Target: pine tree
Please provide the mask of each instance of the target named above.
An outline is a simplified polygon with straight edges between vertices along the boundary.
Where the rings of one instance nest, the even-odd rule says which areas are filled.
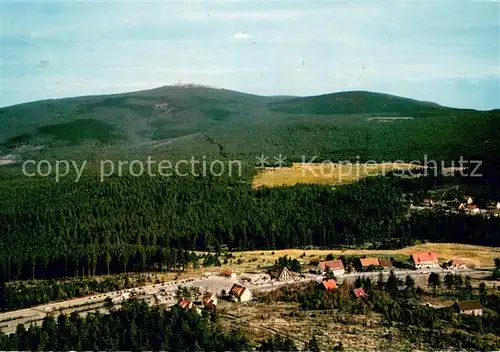
[[[455,276],[452,274],[451,273],[447,273],[445,276],[444,281],[445,285],[448,290],[452,290],[453,287],[455,283]]]
[[[430,274],[428,280],[428,286],[433,288],[433,291],[435,295],[437,290],[441,285],[441,278],[439,274],[434,272]]]
[[[406,293],[407,291],[410,296],[414,296],[415,292],[415,281],[412,276],[408,275],[407,275],[405,279]]]

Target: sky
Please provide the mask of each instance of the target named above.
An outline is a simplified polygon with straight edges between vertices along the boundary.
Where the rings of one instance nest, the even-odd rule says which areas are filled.
[[[125,92],[181,83],[195,83],[263,95],[313,95],[352,90],[365,90],[393,94],[455,107],[482,109],[500,108],[499,68],[500,64],[500,3],[495,1],[317,1],[121,1],[27,1],[0,0],[1,27],[0,60],[0,107],[41,99]]]

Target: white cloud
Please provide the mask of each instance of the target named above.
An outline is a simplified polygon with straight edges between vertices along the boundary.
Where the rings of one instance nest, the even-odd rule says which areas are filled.
[[[241,32],[241,31],[233,34],[232,38],[235,39],[241,40],[250,39],[252,36],[249,34],[245,32]]]

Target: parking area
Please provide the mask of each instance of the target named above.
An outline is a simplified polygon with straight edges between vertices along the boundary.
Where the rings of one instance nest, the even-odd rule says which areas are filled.
[[[215,273],[195,277],[191,277],[175,281],[105,293],[36,307],[0,314],[0,330],[5,333],[14,332],[18,324],[28,325],[32,323],[39,322],[46,316],[62,313],[68,314],[76,310],[81,314],[87,314],[92,311],[100,310],[109,297],[116,306],[133,297],[157,304],[172,305],[176,303],[176,292],[179,286],[198,287],[201,293],[209,292],[220,295],[222,291],[228,292],[235,283],[239,283],[254,291],[268,291],[287,284],[312,281],[318,279],[318,275],[306,274],[294,281],[282,282],[274,280],[249,280],[249,275],[245,274],[229,277],[221,276]],[[431,272],[446,274],[447,270],[439,268],[424,270],[396,270],[395,273],[399,278],[408,275],[425,278]],[[338,278],[339,284],[345,280],[351,281],[360,276],[370,277],[374,279],[378,276],[379,272],[366,272],[362,273],[351,273],[343,275]],[[469,269],[460,271],[461,275],[471,275],[478,274],[478,270]],[[384,272],[384,276],[388,275],[388,272]]]

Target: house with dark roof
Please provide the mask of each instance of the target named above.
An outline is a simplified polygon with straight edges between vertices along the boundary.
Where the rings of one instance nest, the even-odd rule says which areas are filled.
[[[435,252],[421,252],[419,253],[415,253],[411,255],[410,259],[415,269],[430,268],[435,267],[439,267],[439,263],[437,255]]]
[[[271,278],[280,282],[294,281],[293,280],[294,278],[292,272],[286,267],[282,267],[284,268],[277,268],[269,271],[268,273],[271,277]]]
[[[483,314],[483,308],[481,302],[478,300],[470,300],[468,301],[457,301],[454,303],[452,307],[457,313],[462,314],[473,315],[477,315],[479,316]]]
[[[392,259],[379,259],[380,265],[384,270],[392,270],[393,268],[393,264],[391,260]]]
[[[344,275],[345,273],[345,268],[343,262],[339,259],[336,260],[324,261],[323,261],[319,263],[316,270],[318,274],[322,274],[331,273],[335,276]]]
[[[229,292],[229,294],[230,298],[234,301],[242,302],[249,301],[252,299],[252,294],[250,290],[246,287],[238,284],[234,284]]]

